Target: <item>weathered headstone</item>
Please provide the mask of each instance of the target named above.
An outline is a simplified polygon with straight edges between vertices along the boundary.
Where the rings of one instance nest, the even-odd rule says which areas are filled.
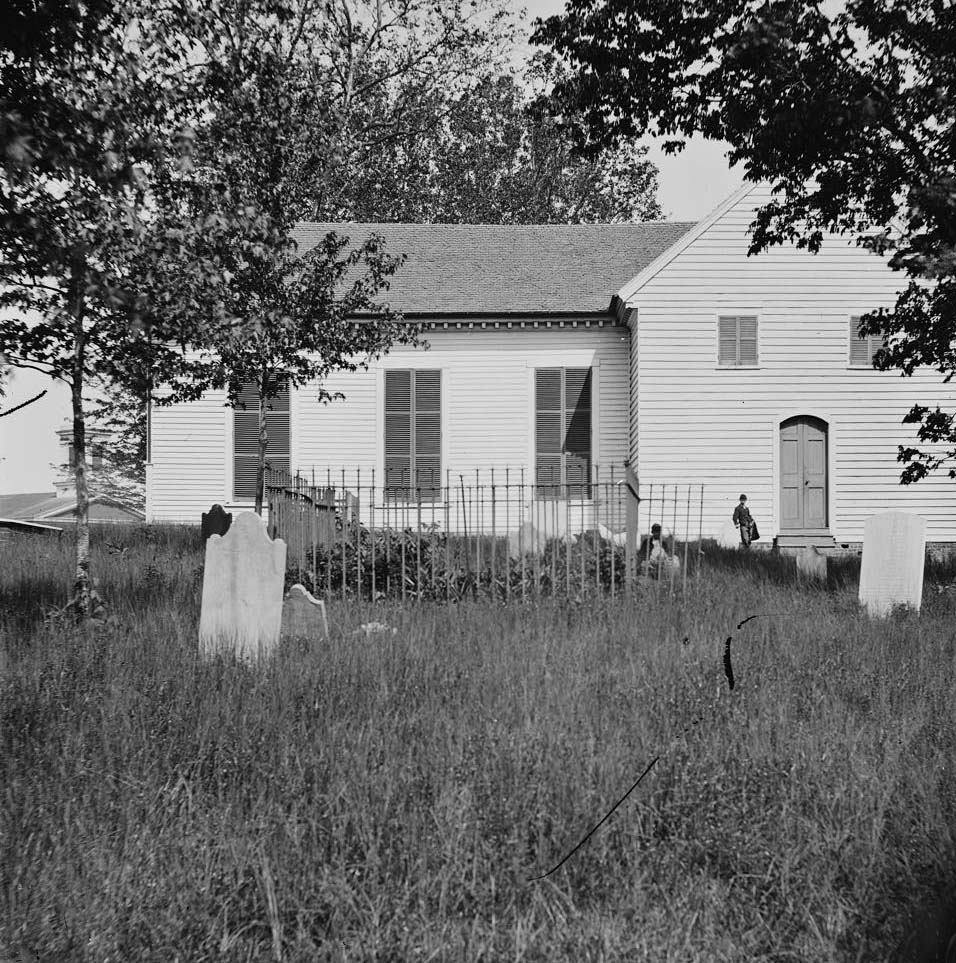
[[[201,655],[211,656],[223,650],[234,651],[237,656],[251,661],[268,656],[278,643],[282,618],[282,603],[287,544],[281,539],[272,540],[268,537],[263,519],[251,512],[242,512],[225,536],[212,535],[206,543],[199,639]]]
[[[828,559],[826,554],[812,545],[807,545],[796,554],[796,565],[798,573],[805,578],[812,580],[826,581],[827,577]]]
[[[731,519],[727,519],[723,524],[717,538],[718,545],[723,548],[733,549],[739,547],[740,543],[740,538],[738,530]]]
[[[917,515],[901,512],[887,512],[872,516],[865,522],[863,550],[860,578],[859,599],[872,617],[887,616],[895,605],[912,606],[918,612],[920,608],[925,558],[925,521]]]
[[[201,515],[201,534],[204,544],[212,534],[223,536],[228,532],[232,522],[232,514],[226,512],[219,503],[212,505],[210,511]]]
[[[539,554],[545,550],[547,539],[547,534],[535,528],[535,526],[529,521],[522,524],[517,531],[508,536],[509,556],[513,558],[519,558],[523,555],[530,554]]]
[[[327,639],[329,635],[325,604],[322,600],[316,599],[302,584],[296,584],[291,587],[287,596],[282,605],[281,635],[285,638]]]

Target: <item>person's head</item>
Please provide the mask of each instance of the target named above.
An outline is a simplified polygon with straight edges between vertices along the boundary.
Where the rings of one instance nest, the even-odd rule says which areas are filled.
[[[657,537],[661,536],[661,525],[656,523],[652,525],[651,532],[652,536]]]
[[[747,499],[747,498],[746,494],[741,494],[739,498],[740,503],[742,504],[746,503]]]

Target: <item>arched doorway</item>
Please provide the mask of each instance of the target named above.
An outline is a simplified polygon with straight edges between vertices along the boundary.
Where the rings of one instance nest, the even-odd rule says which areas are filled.
[[[780,425],[780,492],[781,532],[804,532],[824,530],[828,527],[828,427],[826,422],[818,418],[803,415],[785,419]]]

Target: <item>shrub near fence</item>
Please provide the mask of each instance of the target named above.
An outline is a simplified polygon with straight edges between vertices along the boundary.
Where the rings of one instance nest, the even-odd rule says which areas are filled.
[[[664,550],[678,561],[658,572],[649,558],[651,545],[636,532],[628,549],[626,527],[626,498],[622,471],[602,477],[595,468],[594,480],[586,486],[539,486],[526,483],[521,472],[489,473],[484,481],[476,474],[474,484],[466,484],[463,476],[427,490],[428,498],[388,499],[388,490],[376,485],[373,472],[366,484],[358,471],[349,483],[342,472],[336,485],[330,472],[319,486],[301,476],[272,471],[267,476],[270,532],[287,541],[290,576],[327,597],[380,599],[385,598],[454,600],[478,596],[503,600],[607,593],[613,597],[632,588],[638,576],[655,580],[658,590],[686,593],[689,573],[699,572],[703,486],[649,485],[641,490],[638,526],[646,534],[658,522],[664,531]]]

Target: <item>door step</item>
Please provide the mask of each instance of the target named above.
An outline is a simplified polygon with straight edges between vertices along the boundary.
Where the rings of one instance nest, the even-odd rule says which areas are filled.
[[[829,531],[825,529],[808,531],[781,533],[774,538],[773,545],[773,550],[784,554],[796,554],[807,546],[812,546],[825,553],[831,553],[835,551],[836,547],[835,539]]]

